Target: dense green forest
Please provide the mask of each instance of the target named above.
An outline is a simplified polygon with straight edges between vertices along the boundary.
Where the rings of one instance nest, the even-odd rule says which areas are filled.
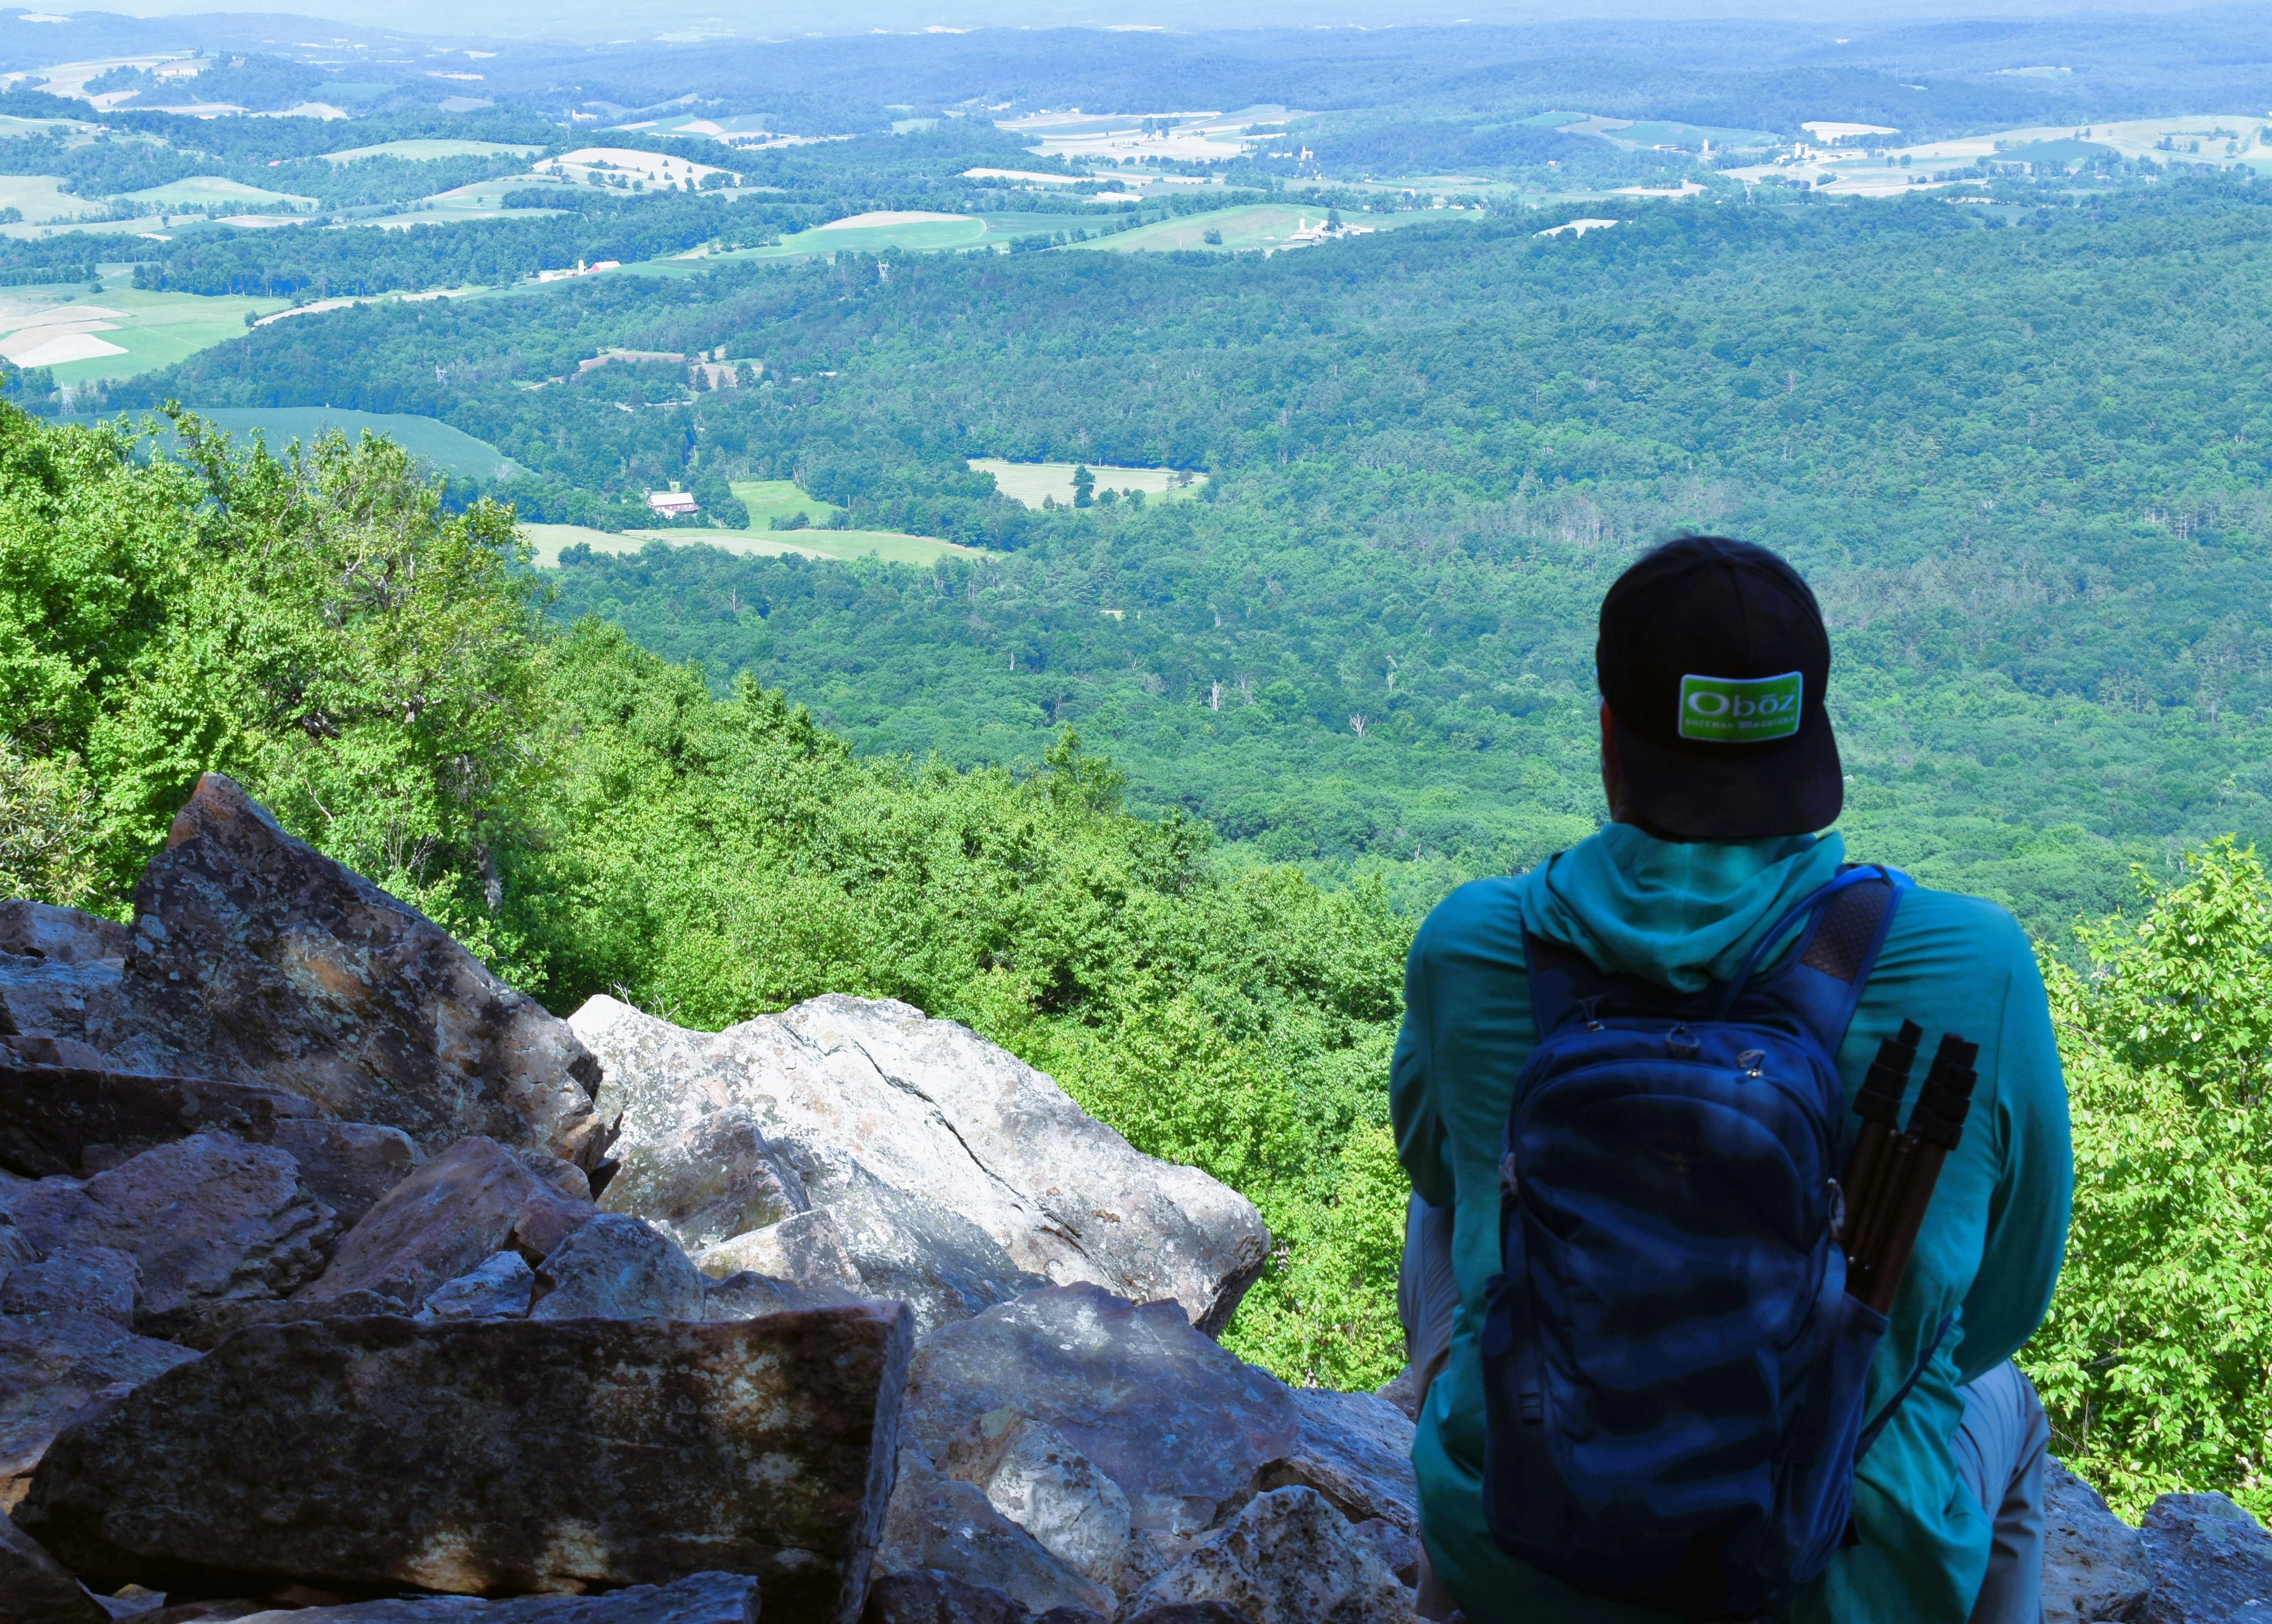
[[[920,571],[680,552],[564,559],[560,613],[601,612],[672,659],[701,661],[721,694],[741,671],[790,692],[857,748],[971,764],[1035,758],[1065,722],[1113,754],[1139,809],[1183,808],[1255,860],[1303,861],[1321,876],[1377,872],[1401,904],[1421,905],[1459,876],[1523,866],[1590,828],[1596,804],[1584,737],[1593,605],[1633,548],[1685,526],[1730,531],[1787,550],[1818,585],[1837,637],[1836,706],[1857,848],[2007,901],[2044,937],[2121,900],[2126,861],[2166,868],[2184,842],[2267,827],[2266,679],[2246,627],[2267,594],[2261,303],[2272,186],[2211,177],[2075,200],[2047,189],[2017,223],[1924,199],[1875,205],[1635,206],[1625,225],[1578,238],[1540,238],[1536,218],[1446,221],[1278,257],[1057,254],[735,266],[668,281],[622,278],[445,305],[376,307],[266,328],[111,395],[111,404],[329,405],[432,414],[497,443],[534,477],[494,493],[558,518],[562,489],[628,495],[666,481],[792,477],[863,525],[944,535],[1005,555]],[[1010,503],[964,463],[983,454],[1211,469],[1203,502],[1043,514]],[[574,367],[607,346],[750,359],[762,384],[694,392],[682,368]]]

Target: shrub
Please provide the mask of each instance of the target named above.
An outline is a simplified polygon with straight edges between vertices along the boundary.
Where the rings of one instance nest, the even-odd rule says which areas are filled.
[[[2069,1082],[2076,1158],[2076,1201],[2065,1269],[2050,1316],[2022,1355],[2052,1418],[2055,1451],[2133,1518],[2160,1492],[2222,1490],[2260,1516],[2272,1513],[2266,1464],[2272,1427],[2272,1114],[2264,1098],[2272,1054],[2272,884],[2254,852],[2226,838],[2187,857],[2183,882],[2162,890],[2140,875],[2145,913],[2134,924],[2119,916],[2078,932],[2086,963],[2079,972],[2046,957],[2044,968]]]

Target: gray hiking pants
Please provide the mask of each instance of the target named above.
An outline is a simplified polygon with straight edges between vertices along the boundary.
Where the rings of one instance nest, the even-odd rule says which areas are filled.
[[[1953,1444],[1957,1476],[1993,1523],[1988,1572],[1970,1617],[1970,1624],[2041,1624],[2040,1573],[2044,1543],[2044,1462],[2049,1439],[2047,1419],[2030,1382],[2008,1360],[1959,1390],[1964,1412]],[[1460,1293],[1452,1264],[1452,1211],[1428,1207],[1416,1194],[1409,1202],[1398,1288],[1399,1315],[1405,1332],[1409,1361],[1423,1394],[1447,1352]],[[1425,1619],[1451,1618],[1450,1600],[1438,1587],[1423,1558],[1419,1609]]]

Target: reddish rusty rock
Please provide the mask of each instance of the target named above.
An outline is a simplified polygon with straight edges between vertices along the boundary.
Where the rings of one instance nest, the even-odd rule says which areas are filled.
[[[319,1300],[357,1290],[375,1291],[415,1310],[436,1287],[465,1273],[510,1245],[533,1210],[546,1216],[545,1233],[555,1240],[574,1226],[565,1218],[575,1206],[496,1140],[477,1136],[462,1141],[422,1165],[387,1192],[339,1243],[325,1274],[298,1293],[304,1300]],[[581,1203],[584,1217],[595,1210]]]
[[[609,1138],[591,1104],[600,1064],[564,1023],[497,979],[437,924],[359,875],[291,836],[228,778],[208,772],[175,820],[165,850],[151,860],[135,890],[135,931],[108,1024],[84,1035],[123,1066],[266,1084],[309,1096],[326,1117],[401,1128],[430,1155],[472,1134],[596,1166]]]
[[[770,1618],[850,1620],[857,1615],[890,1487],[899,1404],[913,1333],[903,1305],[871,1304],[723,1323],[620,1320],[416,1322],[392,1317],[253,1327],[69,1428],[48,1449],[17,1522],[91,1583],[245,1595],[258,1576],[289,1576],[315,1585],[415,1587],[469,1596],[583,1591],[724,1570],[758,1576]]]

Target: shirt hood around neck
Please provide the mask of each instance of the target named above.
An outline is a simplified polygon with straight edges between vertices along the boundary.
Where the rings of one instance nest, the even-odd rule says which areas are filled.
[[[1633,974],[1682,993],[1693,993],[1735,974],[1758,935],[1836,875],[1844,853],[1839,835],[1777,837],[1749,843],[1678,842],[1661,839],[1633,825],[1613,823],[1533,869],[1518,883],[1525,930],[1535,935],[1575,948],[1605,972]]]

